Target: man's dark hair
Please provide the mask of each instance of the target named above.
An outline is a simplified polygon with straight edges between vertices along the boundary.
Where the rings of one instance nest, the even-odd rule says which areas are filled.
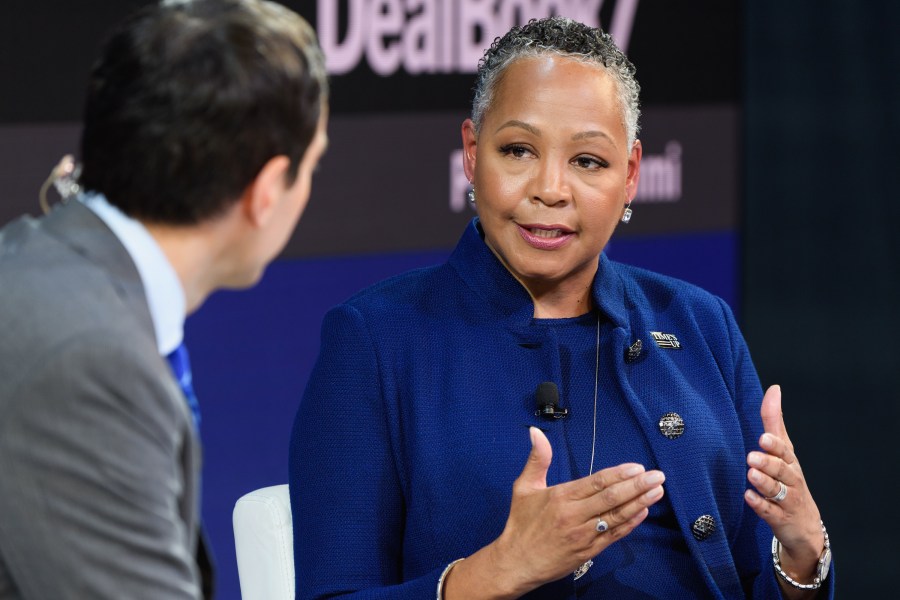
[[[81,149],[83,189],[101,193],[126,214],[145,221],[177,225],[194,224],[217,216],[236,201],[270,158],[285,154],[291,161],[289,185],[314,134],[328,95],[324,61],[313,30],[300,16],[275,3],[258,0],[168,0],[138,11],[113,31],[92,71],[87,93]]]

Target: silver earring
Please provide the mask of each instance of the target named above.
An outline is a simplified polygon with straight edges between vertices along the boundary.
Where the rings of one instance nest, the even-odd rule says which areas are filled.
[[[621,218],[621,222],[625,224],[629,223],[631,219],[632,215],[632,210],[629,203],[626,207],[624,212]]]
[[[469,203],[474,205],[476,201],[475,196],[474,188],[470,188],[467,193],[467,196]]]

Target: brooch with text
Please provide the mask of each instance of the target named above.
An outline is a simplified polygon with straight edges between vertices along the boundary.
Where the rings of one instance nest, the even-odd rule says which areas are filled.
[[[682,349],[682,346],[675,335],[661,332],[649,332],[658,347],[669,349]]]

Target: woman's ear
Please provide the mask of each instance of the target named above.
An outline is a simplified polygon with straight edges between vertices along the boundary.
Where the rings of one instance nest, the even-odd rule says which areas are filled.
[[[642,156],[642,146],[640,140],[635,140],[632,147],[628,161],[625,185],[625,189],[626,203],[631,203],[636,195],[640,176],[640,164]]]
[[[463,123],[461,129],[463,148],[463,165],[466,178],[471,182],[473,181],[476,161],[477,147],[477,136],[474,123],[471,119],[466,119]]]
[[[291,159],[284,155],[280,155],[271,158],[262,167],[255,178],[247,187],[241,200],[246,215],[251,224],[259,229],[265,226],[272,217],[279,202],[288,188],[287,184]]]

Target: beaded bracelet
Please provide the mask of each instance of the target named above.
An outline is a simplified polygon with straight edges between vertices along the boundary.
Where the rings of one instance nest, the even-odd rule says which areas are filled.
[[[830,569],[831,561],[831,553],[829,537],[823,522],[820,521],[824,538],[824,549],[818,560],[816,571],[816,576],[811,584],[803,584],[796,581],[792,578],[782,569],[780,556],[781,544],[777,538],[773,536],[772,545],[772,553],[774,569],[779,576],[790,585],[798,589],[811,590],[819,589],[826,578]]]

